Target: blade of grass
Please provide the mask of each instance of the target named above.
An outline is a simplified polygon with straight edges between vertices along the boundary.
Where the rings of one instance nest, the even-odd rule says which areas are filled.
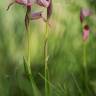
[[[71,74],[72,76],[72,78],[79,92],[81,96],[85,96],[83,94],[83,92],[78,83],[73,73]]]
[[[56,93],[57,96],[61,96],[60,95],[59,93],[61,93],[61,90],[57,87],[54,85],[48,80],[40,73],[38,73],[41,78],[49,84],[49,86],[53,88],[57,91],[58,91],[58,93]]]

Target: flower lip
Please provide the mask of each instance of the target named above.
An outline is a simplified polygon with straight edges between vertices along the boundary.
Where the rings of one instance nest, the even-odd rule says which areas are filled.
[[[85,25],[83,29],[83,40],[86,41],[88,39],[89,35],[90,29],[88,25]]]
[[[38,11],[40,12],[32,12],[29,16],[30,19],[33,20],[39,19],[42,18],[42,11]]]

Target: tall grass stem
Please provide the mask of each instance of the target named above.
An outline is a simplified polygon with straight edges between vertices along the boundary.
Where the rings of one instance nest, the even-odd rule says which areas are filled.
[[[50,81],[49,80],[49,76],[48,65],[48,60],[49,56],[48,55],[48,33],[49,35],[48,29],[48,25],[46,21],[46,27],[44,39],[44,56],[45,70],[45,96],[50,96],[50,90],[48,82],[46,80]]]

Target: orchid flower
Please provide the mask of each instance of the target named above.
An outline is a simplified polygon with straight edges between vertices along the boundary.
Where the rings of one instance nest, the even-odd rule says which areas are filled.
[[[86,42],[88,39],[90,31],[90,28],[88,24],[86,24],[88,23],[84,21],[87,16],[88,18],[91,14],[91,11],[88,9],[81,9],[80,15],[80,19],[81,23],[83,26],[83,43],[82,41],[83,45],[83,60],[84,74],[85,80],[84,81],[84,85],[87,91],[88,87],[88,84],[85,82],[89,82],[88,70],[87,67],[88,67],[87,64],[87,42]],[[89,90],[88,89],[88,91],[89,91]]]
[[[88,9],[81,9],[80,14],[80,20],[82,24],[84,20],[84,19],[92,14],[92,12]]]
[[[36,3],[37,4],[39,5],[47,8],[47,19],[51,16],[52,12],[52,0],[37,0]]]
[[[28,30],[29,22],[30,20],[34,20],[42,18],[44,22],[48,22],[47,21],[50,17],[52,13],[52,0],[16,0],[12,2],[11,2],[8,7],[7,9],[8,11],[10,7],[15,3],[22,5],[24,5],[27,9],[25,19],[25,25],[27,30]],[[42,7],[48,8],[47,9],[47,19],[44,18],[42,14],[42,11],[38,12],[31,12],[32,5],[33,5],[36,4]]]
[[[86,41],[89,35],[90,29],[88,25],[85,25],[83,29],[83,40]]]
[[[30,20],[34,20],[42,18],[44,22],[48,22],[47,21],[50,17],[52,13],[52,0],[36,0],[36,2],[33,2],[40,6],[47,8],[47,20],[44,16],[43,18],[42,11],[36,12],[31,12],[31,7],[29,6],[27,6],[27,10],[28,9],[26,13],[25,21],[26,29],[29,29],[27,28],[29,24],[28,24]],[[49,22],[48,25],[50,25]],[[30,10],[30,11],[29,12],[29,10]]]
[[[29,18],[32,20],[34,20],[42,18],[44,22],[45,21],[46,22],[50,17],[52,13],[52,0],[36,0],[35,3],[36,4],[42,7],[48,8],[47,9],[47,20],[43,17],[42,12],[43,11],[37,12],[32,12],[30,16],[29,14]]]
[[[85,18],[91,15],[91,11],[88,9],[81,9],[80,14],[80,19],[81,23],[83,23]],[[84,24],[83,31],[83,40],[86,41],[87,40],[89,35],[90,29],[88,24]]]
[[[52,0],[16,0],[12,2],[11,2],[8,7],[7,10],[15,3],[26,6],[26,7],[30,6],[28,7],[32,7],[33,4],[36,4],[43,7],[47,8],[47,18],[49,18],[52,12]]]

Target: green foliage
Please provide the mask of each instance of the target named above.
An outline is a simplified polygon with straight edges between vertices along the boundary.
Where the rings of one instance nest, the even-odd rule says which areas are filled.
[[[50,21],[52,25],[49,30],[48,45],[48,50],[49,58],[48,65],[49,69],[50,81],[46,80],[48,81],[51,88],[51,95],[54,96],[95,96],[96,94],[96,22],[95,12],[96,8],[95,0],[93,0],[95,2],[91,2],[92,0],[79,0],[81,1],[75,0],[53,0],[53,13]],[[25,29],[24,20],[26,9],[21,6],[17,5],[13,5],[9,11],[6,11],[7,6],[9,2],[8,0],[0,0],[0,96],[32,96],[32,92],[30,84],[27,77],[25,73],[24,67],[23,56],[25,55],[25,51],[26,51],[24,47],[27,46],[27,42],[25,36],[26,32]],[[35,92],[36,92],[42,96],[44,96],[44,82],[45,78],[43,77],[44,75],[44,58],[43,54],[44,46],[44,36],[45,24],[42,20],[38,20],[36,21],[32,21],[31,24],[31,31],[30,35],[31,47],[31,68],[34,80],[39,90],[38,92],[37,88],[35,88]],[[90,24],[91,30],[89,39],[86,51],[87,51],[87,63],[88,77],[89,79],[87,83],[88,89],[87,91],[85,86],[84,85],[85,80],[84,76],[83,59],[83,54],[82,33],[82,27],[79,20],[80,10],[83,7],[87,7],[93,10],[94,16],[88,18],[88,24]]]

